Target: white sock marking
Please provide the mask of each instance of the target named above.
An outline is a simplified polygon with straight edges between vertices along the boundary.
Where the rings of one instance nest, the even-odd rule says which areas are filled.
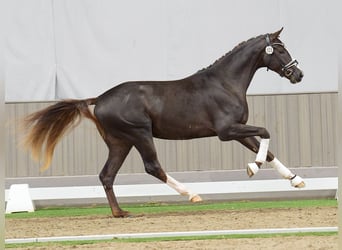
[[[184,196],[189,196],[189,200],[191,200],[194,196],[198,195],[194,193],[183,184],[179,182],[172,177],[167,174],[166,173],[167,177],[167,182],[166,182],[170,187],[174,189],[179,193]]]

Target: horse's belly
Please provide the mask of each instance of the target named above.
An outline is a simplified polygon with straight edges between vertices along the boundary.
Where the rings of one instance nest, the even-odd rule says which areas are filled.
[[[212,130],[207,128],[196,126],[189,124],[189,125],[182,127],[162,126],[164,127],[153,127],[153,136],[157,138],[163,139],[178,140],[182,140],[198,138],[205,137],[214,136],[217,134]]]

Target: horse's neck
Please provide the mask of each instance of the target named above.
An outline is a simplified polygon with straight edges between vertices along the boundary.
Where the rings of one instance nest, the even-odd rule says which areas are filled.
[[[255,44],[254,47],[249,48],[245,47],[240,48],[229,55],[225,58],[217,65],[216,69],[220,76],[224,85],[230,85],[226,87],[232,87],[240,89],[246,92],[255,73],[257,69],[261,67],[261,48]]]

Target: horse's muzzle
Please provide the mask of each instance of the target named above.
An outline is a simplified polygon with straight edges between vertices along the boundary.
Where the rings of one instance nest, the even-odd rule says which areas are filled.
[[[282,72],[282,76],[284,76],[290,80],[290,82],[294,84],[300,82],[304,76],[303,71],[298,68],[298,61],[295,59],[292,60],[284,66],[283,66],[281,70]]]
[[[290,80],[291,83],[295,84],[301,81],[304,76],[304,75],[303,71],[296,67],[294,69],[294,67],[290,70],[292,70],[291,74],[289,76],[285,76]]]

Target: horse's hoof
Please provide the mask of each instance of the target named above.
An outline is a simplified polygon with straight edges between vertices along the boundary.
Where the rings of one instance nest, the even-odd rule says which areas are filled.
[[[295,176],[291,181],[291,185],[296,188],[303,188],[305,187],[305,183],[303,179],[299,176]]]
[[[254,162],[255,163],[248,163],[247,168],[247,173],[249,177],[251,177],[256,174],[259,170],[259,166]]]
[[[305,186],[305,182],[303,181],[294,187],[299,188],[304,188]]]
[[[126,218],[135,217],[127,211],[119,211],[121,212],[113,213],[113,217],[118,218]]]
[[[203,201],[201,197],[198,195],[194,195],[196,196],[191,197],[190,201],[194,203]]]

